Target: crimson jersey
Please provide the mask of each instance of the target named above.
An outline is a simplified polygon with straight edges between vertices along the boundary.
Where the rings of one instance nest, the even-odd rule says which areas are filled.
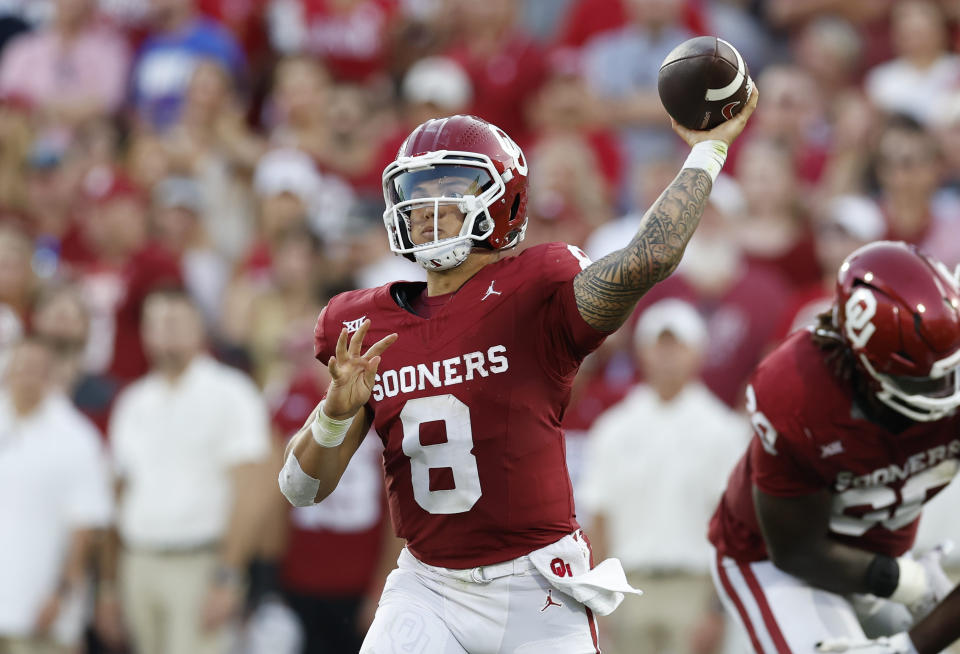
[[[384,353],[368,407],[373,411],[375,428],[383,442],[385,476],[391,514],[396,532],[419,559],[429,564],[452,568],[468,568],[516,558],[555,541],[577,529],[560,425],[578,365],[606,336],[584,322],[576,307],[572,279],[590,261],[577,249],[557,242],[532,248],[484,267],[428,320],[403,309],[394,296],[400,288],[419,294],[424,283],[396,283],[373,289],[352,291],[334,297],[320,314],[315,336],[316,357],[325,364],[333,354],[341,328],[356,328],[364,318],[372,320],[363,348],[396,331],[400,338]]]
[[[834,496],[830,530],[833,537],[857,548],[899,557],[913,545],[922,505],[949,483],[957,471],[960,454],[960,415],[933,422],[915,422],[898,434],[865,419],[854,403],[850,384],[843,384],[829,369],[822,352],[812,340],[809,329],[794,333],[759,365],[747,390],[747,404],[756,435],[730,476],[726,490],[710,523],[709,538],[722,555],[746,562],[768,558],[756,517],[752,496],[753,484],[767,494],[784,497],[799,496],[827,490]]]

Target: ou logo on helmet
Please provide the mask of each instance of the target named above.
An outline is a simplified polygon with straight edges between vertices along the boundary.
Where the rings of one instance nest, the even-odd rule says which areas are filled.
[[[845,304],[845,331],[848,338],[855,348],[863,348],[877,329],[871,321],[877,311],[877,300],[870,289],[860,285],[853,292]]]
[[[513,166],[520,175],[526,176],[528,172],[528,167],[521,149],[504,131],[490,123],[489,127],[503,150],[513,159]]]

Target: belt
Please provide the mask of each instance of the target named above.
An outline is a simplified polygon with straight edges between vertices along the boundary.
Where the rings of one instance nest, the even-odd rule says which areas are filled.
[[[522,556],[515,559],[494,564],[465,569],[453,569],[434,566],[421,562],[405,548],[401,553],[401,561],[411,562],[416,566],[421,568],[430,573],[472,583],[485,584],[502,577],[525,574],[535,568],[527,556]]]

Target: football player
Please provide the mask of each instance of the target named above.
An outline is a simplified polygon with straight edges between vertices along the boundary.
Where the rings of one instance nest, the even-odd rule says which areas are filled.
[[[922,505],[949,483],[957,471],[960,449],[960,293],[957,273],[906,243],[883,241],[861,247],[846,258],[839,270],[833,307],[811,328],[794,333],[759,365],[745,394],[755,436],[733,473],[710,525],[709,537],[716,549],[714,581],[727,610],[742,624],[756,653],[811,652],[818,641],[862,642],[865,638],[902,633],[949,592],[951,585],[939,567],[940,550],[914,557],[911,553]],[[941,642],[938,632],[924,642]]]
[[[615,559],[592,566],[588,542],[576,523],[560,425],[575,373],[584,357],[627,319],[640,296],[674,270],[699,219],[729,144],[740,133],[757,102],[755,93],[743,113],[710,131],[675,130],[693,149],[684,167],[651,208],[634,239],[622,249],[593,264],[578,248],[560,242],[532,247],[514,257],[503,256],[522,241],[527,223],[527,162],[517,144],[498,127],[468,115],[429,120],[413,130],[383,174],[384,219],[391,249],[425,267],[427,283],[398,282],[335,296],[319,315],[315,336],[316,358],[327,364],[333,380],[325,398],[291,442],[279,481],[284,494],[295,504],[318,502],[330,493],[371,424],[383,442],[385,477],[394,529],[407,544],[386,583],[376,615],[360,652],[599,652],[595,614],[609,614],[631,589]]]

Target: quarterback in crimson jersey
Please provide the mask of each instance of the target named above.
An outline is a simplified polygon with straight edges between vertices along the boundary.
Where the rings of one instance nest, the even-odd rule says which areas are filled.
[[[327,362],[334,353],[339,332],[366,319],[372,322],[366,336],[374,341],[394,332],[405,336],[383,355],[368,404],[374,417],[373,424],[385,446],[384,461],[391,514],[398,536],[407,540],[407,548],[423,563],[450,568],[469,568],[515,558],[551,543],[577,529],[560,423],[577,367],[584,356],[601,343],[603,333],[589,326],[578,313],[570,282],[588,261],[580,251],[560,243],[535,247],[481,269],[428,319],[405,310],[402,305],[422,290],[423,283],[403,283],[336,296],[321,313],[316,332],[317,359]]]
[[[952,481],[960,464],[960,282],[956,273],[904,243],[878,242],[854,251],[840,267],[834,311],[822,316],[817,327],[795,333],[760,364],[747,389],[747,405],[756,435],[733,472],[710,525],[709,537],[717,552],[714,581],[729,611],[743,624],[756,652],[810,651],[818,641],[857,642],[868,636],[896,636],[899,646],[932,653],[931,643],[942,643],[943,630],[901,633],[927,614],[952,587],[940,569],[937,551],[915,558],[910,554],[923,505]]]
[[[427,283],[395,282],[376,289],[352,291],[333,298],[319,316],[315,342],[317,358],[328,365],[332,380],[327,395],[291,442],[279,482],[283,492],[295,505],[320,501],[332,491],[361,439],[372,425],[384,444],[384,467],[392,521],[407,544],[389,578],[361,652],[599,652],[595,613],[609,614],[631,589],[616,559],[593,565],[588,542],[576,523],[561,426],[574,375],[584,357],[628,318],[640,296],[675,268],[702,212],[728,144],[739,134],[756,103],[756,94],[738,117],[709,132],[676,130],[694,148],[687,164],[651,209],[632,243],[594,264],[577,248],[558,243],[537,246],[510,258],[502,255],[522,241],[526,229],[527,163],[519,147],[500,128],[468,115],[426,121],[410,134],[383,175],[385,221],[391,249],[426,268]]]

